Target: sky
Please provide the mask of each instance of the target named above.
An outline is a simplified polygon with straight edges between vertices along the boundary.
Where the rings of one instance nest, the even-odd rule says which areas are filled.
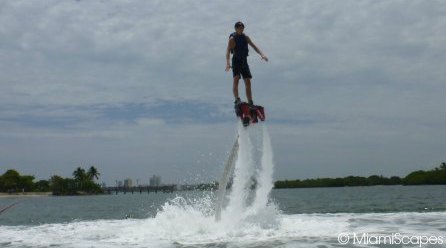
[[[255,103],[265,106],[267,117],[266,125],[271,136],[275,166],[274,179],[299,179],[319,177],[369,176],[374,174],[388,176],[404,176],[413,170],[434,168],[446,159],[446,96],[446,2],[417,0],[348,0],[210,1],[202,0],[180,1],[71,0],[15,1],[0,0],[0,173],[11,168],[40,179],[46,179],[55,174],[69,177],[78,166],[86,168],[95,165],[101,173],[101,181],[111,184],[128,177],[143,183],[155,174],[161,176],[164,183],[192,183],[216,180],[222,172],[224,162],[236,135],[237,121],[233,112],[232,73],[224,71],[226,45],[235,21],[245,22],[245,32],[268,57],[270,62],[261,61],[260,56],[250,49],[249,64],[253,75],[252,84]],[[239,89],[243,100],[244,91],[242,82]]]

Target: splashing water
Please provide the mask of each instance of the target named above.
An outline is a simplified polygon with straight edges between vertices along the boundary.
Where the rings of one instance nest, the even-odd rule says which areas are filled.
[[[229,225],[231,223],[238,226],[245,222],[252,224],[257,224],[263,226],[269,226],[276,223],[275,216],[277,211],[273,204],[268,204],[269,194],[273,186],[272,180],[274,163],[273,162],[272,149],[268,132],[265,125],[257,125],[246,128],[239,124],[238,133],[238,142],[239,146],[238,155],[235,165],[234,175],[232,189],[229,195],[228,204],[226,208],[223,212],[221,221]],[[260,137],[261,144],[254,144],[255,139],[250,137]],[[259,153],[261,160],[259,161],[255,159]],[[254,149],[260,145],[260,149]],[[254,184],[255,191],[252,190]]]
[[[268,237],[279,225],[277,208],[269,199],[269,195],[272,188],[273,162],[272,149],[268,132],[265,126],[245,128],[239,125],[238,130],[238,148],[231,190],[228,195],[227,206],[223,210],[220,221],[216,221],[214,217],[214,198],[208,195],[197,199],[187,199],[179,197],[165,203],[154,219],[157,226],[166,231],[158,235],[170,238],[181,244],[206,244],[218,242],[228,242],[238,240],[248,241],[257,240],[259,236]],[[261,160],[255,158],[256,146],[260,146]],[[261,137],[260,144],[255,144],[253,137]]]
[[[177,239],[182,236],[181,241],[196,243],[219,240],[226,240],[230,237],[248,237],[255,238],[255,233],[269,232],[278,226],[278,212],[276,206],[268,200],[272,187],[273,163],[272,148],[266,126],[258,125],[245,128],[240,124],[238,128],[238,148],[231,190],[228,195],[226,207],[221,214],[221,218],[218,222],[214,218],[213,198],[209,196],[196,199],[187,199],[178,197],[166,203],[155,217],[156,223],[165,230],[169,230],[169,236]],[[260,161],[255,154],[256,147],[260,147]],[[252,137],[261,137],[260,142],[256,142]],[[163,233],[164,237],[168,233]]]
[[[258,182],[255,200],[253,204],[253,211],[256,212],[267,206],[269,194],[273,186],[273,169],[274,169],[272,148],[271,146],[269,134],[265,126],[263,124],[262,129],[263,129],[262,154],[261,163],[262,167],[260,173],[258,176]]]

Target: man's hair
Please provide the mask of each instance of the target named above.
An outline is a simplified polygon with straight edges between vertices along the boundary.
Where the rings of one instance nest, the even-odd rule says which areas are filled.
[[[240,27],[243,27],[244,29],[244,24],[240,21],[239,21],[235,23],[234,28],[236,29]]]

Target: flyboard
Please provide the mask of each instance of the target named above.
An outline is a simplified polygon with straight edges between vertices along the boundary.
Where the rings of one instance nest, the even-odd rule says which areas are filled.
[[[224,199],[226,192],[227,186],[231,176],[233,174],[236,160],[237,160],[239,145],[238,141],[239,135],[237,135],[231,150],[227,159],[225,165],[224,171],[222,177],[220,178],[215,209],[215,220],[218,221],[221,219],[221,212],[223,207]],[[242,123],[245,128],[252,124],[257,123],[259,120],[264,121],[265,119],[264,107],[257,105],[250,105],[246,102],[242,102],[235,106],[235,112],[237,116],[241,119]]]
[[[242,122],[244,127],[248,126],[252,123],[257,123],[259,119],[262,121],[266,120],[265,119],[264,107],[257,105],[251,105],[245,102],[241,102],[235,106],[235,111],[236,115],[240,118]]]

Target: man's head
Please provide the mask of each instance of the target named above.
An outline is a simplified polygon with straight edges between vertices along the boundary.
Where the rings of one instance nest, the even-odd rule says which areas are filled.
[[[242,34],[244,29],[244,24],[241,22],[239,21],[235,23],[234,27],[237,34]]]

